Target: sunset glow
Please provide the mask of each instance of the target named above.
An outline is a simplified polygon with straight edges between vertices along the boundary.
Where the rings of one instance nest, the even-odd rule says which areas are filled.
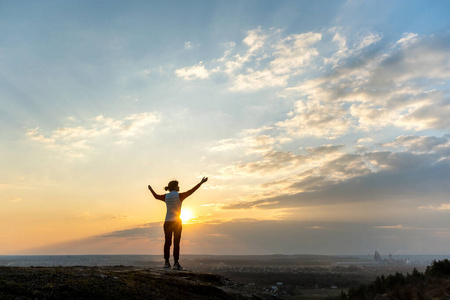
[[[257,254],[350,254],[385,253],[450,254],[450,47],[449,21],[450,1],[305,0],[155,1],[3,1],[0,7],[0,127],[0,254],[161,254],[166,204],[154,198],[147,188],[150,184],[158,195],[164,195],[169,181],[178,180],[181,193],[190,190],[206,175],[209,180],[183,202],[183,253]]]
[[[194,217],[193,213],[190,209],[186,208],[183,208],[181,212],[181,213],[180,217],[183,222],[184,223],[185,223],[190,220]]]

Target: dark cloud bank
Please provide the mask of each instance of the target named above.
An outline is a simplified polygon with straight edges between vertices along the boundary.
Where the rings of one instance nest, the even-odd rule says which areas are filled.
[[[291,195],[285,195],[252,201],[241,202],[225,205],[223,209],[240,209],[261,208],[265,209],[284,208],[294,208],[314,205],[335,204],[375,201],[391,202],[395,200],[405,200],[414,205],[424,205],[441,204],[445,202],[450,192],[450,162],[447,157],[449,152],[448,148],[443,148],[438,152],[434,150],[428,153],[398,152],[373,152],[359,155],[355,154],[347,154],[326,164],[321,169],[321,174],[338,174],[347,179],[341,180],[333,180],[323,176],[308,176],[291,185],[291,188],[304,191]],[[369,165],[370,161],[374,162],[373,168],[382,168],[375,171],[371,170]],[[413,145],[414,148],[420,145]]]
[[[450,235],[448,231],[442,231],[431,228],[415,228],[403,226],[388,226],[384,224],[374,224],[335,222],[270,221],[247,220],[218,221],[198,224],[185,224],[183,229],[182,254],[272,254],[276,253],[287,254],[368,254],[377,250],[383,253],[402,254],[446,254],[450,246],[450,239],[443,239],[442,234]],[[146,225],[77,241],[43,247],[38,249],[28,250],[25,254],[162,254],[163,236],[161,223],[152,223]]]

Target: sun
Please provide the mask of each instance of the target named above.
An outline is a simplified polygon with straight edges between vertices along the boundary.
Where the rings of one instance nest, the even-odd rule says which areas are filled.
[[[180,215],[181,220],[184,222],[188,221],[194,217],[192,211],[189,209],[183,208]]]

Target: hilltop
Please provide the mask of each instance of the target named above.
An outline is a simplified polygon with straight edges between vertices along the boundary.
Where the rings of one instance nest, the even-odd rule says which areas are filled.
[[[100,267],[74,266],[72,267],[0,267],[0,299],[7,299],[210,299],[214,300],[227,299],[271,299],[275,297],[245,287],[241,284],[230,280],[222,276],[208,273],[198,273],[187,271],[166,270],[158,268],[145,268],[120,266]]]

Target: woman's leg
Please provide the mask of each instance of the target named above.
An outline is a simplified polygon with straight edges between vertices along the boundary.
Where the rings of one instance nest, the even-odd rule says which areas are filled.
[[[173,232],[174,230],[174,254],[173,252],[175,262],[178,262],[179,258],[180,248],[180,244],[182,229],[182,223],[181,221],[182,220],[174,222]]]
[[[173,223],[172,221],[166,221],[163,226],[165,235],[164,252],[164,258],[167,262],[169,260],[170,256],[170,249],[172,241]]]

